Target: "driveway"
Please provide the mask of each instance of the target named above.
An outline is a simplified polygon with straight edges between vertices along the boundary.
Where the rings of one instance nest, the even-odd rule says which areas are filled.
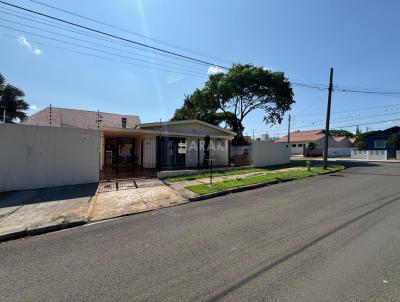
[[[183,198],[176,190],[166,185],[158,179],[142,179],[138,178],[124,181],[118,181],[118,191],[116,182],[105,182],[99,184],[98,192],[91,202],[91,209],[89,209],[89,220],[94,221],[116,217],[167,207],[187,202],[187,199]]]
[[[290,182],[141,214],[67,230],[0,244],[0,290],[3,301],[253,301],[400,301],[400,188],[400,165],[381,163],[352,163],[353,167],[338,173]]]

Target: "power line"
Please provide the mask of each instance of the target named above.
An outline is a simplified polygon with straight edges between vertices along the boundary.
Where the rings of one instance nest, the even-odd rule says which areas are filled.
[[[388,108],[396,106],[400,106],[400,104],[393,104],[389,105],[379,106],[360,108],[361,109],[351,109],[340,111],[335,111],[331,113],[336,114],[343,113],[347,113],[350,111],[348,110],[355,111],[360,111],[371,110],[375,110],[381,108]],[[294,116],[311,116],[324,115],[327,113],[316,113],[312,114],[297,114]]]
[[[137,45],[141,46],[145,48],[156,50],[160,52],[166,53],[205,65],[214,66],[227,70],[230,68],[206,61],[202,60],[192,57],[153,46],[143,43],[130,39],[126,38],[89,27],[72,22],[60,18],[54,17],[49,15],[16,5],[0,0],[0,3],[9,6],[25,11],[32,13],[54,20],[67,24],[80,28],[93,32],[106,36]]]
[[[172,44],[172,43],[167,42],[144,35],[112,24],[99,20],[89,17],[64,9],[45,3],[38,1],[34,0],[30,0],[31,2],[68,14],[77,17],[102,25],[115,29],[122,31],[126,33],[132,34],[137,36],[143,38],[168,46],[178,49],[194,53],[202,56],[207,57],[218,60],[228,62],[230,63],[230,61],[222,58],[220,58],[206,54],[186,48]]]
[[[79,41],[81,42],[88,43],[98,46],[118,51],[139,56],[150,59],[154,59],[152,57],[137,53],[124,50],[103,44],[94,42],[92,41],[86,40],[56,32],[44,29],[30,25],[26,24],[5,19],[0,17],[0,21],[1,20],[22,26],[48,33]],[[197,72],[203,74],[204,76],[205,72],[200,70],[191,68],[190,70],[185,68],[189,66],[184,66],[176,62],[166,61],[168,60],[162,60],[158,59],[158,61],[164,62],[168,64],[173,64],[179,67],[185,67],[181,69],[190,72]],[[62,40],[61,40],[46,36],[41,36],[47,39],[52,39],[59,42],[71,44]],[[141,60],[134,58],[131,59],[141,61],[146,63],[157,64],[154,62],[150,62],[145,60]],[[77,46],[87,48],[84,46],[73,43]],[[29,32],[25,32],[34,35],[36,34]],[[90,48],[92,51],[96,49]],[[95,50],[98,51],[104,52],[101,50]],[[119,54],[113,54],[119,56]],[[130,58],[126,56],[122,57]]]
[[[1,13],[17,17],[26,20],[41,24],[46,25],[66,31],[75,33],[89,37],[95,38],[95,39],[120,45],[135,49],[141,51],[143,51],[170,58],[177,60],[177,59],[182,60],[182,59],[168,54],[162,53],[157,52],[153,50],[144,49],[134,45],[119,41],[114,40],[93,34],[85,32],[79,29],[73,29],[65,25],[61,25],[57,23],[35,16],[16,11],[9,8],[4,7],[0,7],[0,8],[8,10],[20,14],[31,17],[31,18],[24,17],[10,13],[2,11],[0,13]],[[154,57],[145,56],[144,54],[133,53],[137,55],[148,58],[155,59]],[[47,22],[43,22],[36,20],[30,19],[35,18],[40,20],[44,20]],[[171,62],[161,59],[156,60],[167,62]],[[191,63],[195,62],[186,61],[184,62]],[[90,41],[85,40],[86,43]],[[10,22],[12,21],[7,21]],[[128,52],[131,53],[133,52]]]
[[[32,42],[40,44],[44,46],[58,49],[87,56],[101,59],[109,61],[116,61],[115,59],[94,54],[75,50],[70,49],[41,42],[39,42],[32,40]],[[157,68],[160,70],[191,76],[196,76],[200,77],[199,75],[187,73],[179,71],[163,68]],[[135,66],[149,69],[153,67],[134,63],[121,60],[116,60],[119,62]],[[4,33],[2,33],[1,37],[5,37],[14,39],[17,37],[10,35],[8,35]]]

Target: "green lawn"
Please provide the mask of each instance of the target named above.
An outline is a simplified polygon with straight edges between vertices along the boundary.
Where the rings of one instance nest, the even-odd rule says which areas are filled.
[[[232,175],[238,175],[251,173],[258,172],[267,172],[285,168],[294,167],[299,167],[306,166],[305,161],[294,161],[287,164],[266,167],[258,168],[249,167],[247,168],[240,168],[228,170],[217,171],[213,172],[213,177]],[[190,175],[185,175],[166,178],[163,180],[170,182],[176,182],[189,180],[193,180],[208,177],[210,172],[206,171],[208,172],[203,172]]]
[[[224,181],[215,183],[211,186],[206,184],[202,184],[185,187],[187,189],[199,195],[235,188],[243,186],[261,183],[272,180],[277,180],[285,178],[303,178],[312,175],[316,175],[325,173],[322,167],[313,167],[309,173],[307,170],[295,171],[289,171],[270,173],[248,177],[229,180],[224,180]],[[335,164],[328,165],[328,171],[335,171],[340,170],[344,168],[344,166]]]

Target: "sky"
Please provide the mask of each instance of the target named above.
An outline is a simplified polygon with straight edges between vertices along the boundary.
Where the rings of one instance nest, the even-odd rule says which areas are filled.
[[[7,0],[10,3],[143,43],[199,59],[212,64],[195,64],[124,45],[122,41],[111,42],[79,34],[80,30],[65,26],[6,5],[0,3],[0,71],[10,83],[22,89],[26,95],[26,101],[31,105],[30,114],[50,106],[139,115],[143,123],[171,119],[175,110],[183,104],[184,97],[204,85],[209,73],[220,70],[215,65],[230,66],[234,63],[250,63],[276,71],[283,71],[292,82],[328,85],[329,69],[334,68],[334,84],[367,89],[400,91],[399,61],[400,45],[400,1],[344,0],[327,1],[317,0],[300,1],[228,0],[112,0],[83,1],[37,0],[42,3],[104,22],[100,24],[26,0]],[[400,113],[399,97],[376,94],[349,93],[333,91],[331,128],[341,128],[353,131],[357,123],[363,131],[399,125]],[[292,130],[308,130],[324,128],[327,99],[327,90],[293,86],[295,103],[292,107]],[[284,135],[288,129],[287,113],[281,125],[266,125],[263,121],[264,112],[260,110],[250,114],[244,121],[246,134],[258,136],[267,132],[270,136]]]

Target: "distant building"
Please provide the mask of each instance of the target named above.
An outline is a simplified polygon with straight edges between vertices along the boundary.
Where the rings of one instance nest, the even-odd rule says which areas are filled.
[[[316,142],[316,149],[311,153],[315,156],[323,156],[325,135],[323,130],[310,130],[308,131],[298,131],[290,133],[290,139],[291,155],[306,155],[306,150],[308,142]],[[347,137],[343,136],[330,136],[328,144],[329,148],[329,156],[350,156],[351,150],[353,143]],[[276,141],[282,143],[288,143],[288,135],[283,137]]]
[[[387,150],[388,156],[389,157],[396,157],[396,148],[387,145],[387,141],[390,135],[400,132],[400,128],[399,126],[395,126],[384,130],[374,131],[369,132],[364,134],[365,138],[365,149],[368,150]]]

